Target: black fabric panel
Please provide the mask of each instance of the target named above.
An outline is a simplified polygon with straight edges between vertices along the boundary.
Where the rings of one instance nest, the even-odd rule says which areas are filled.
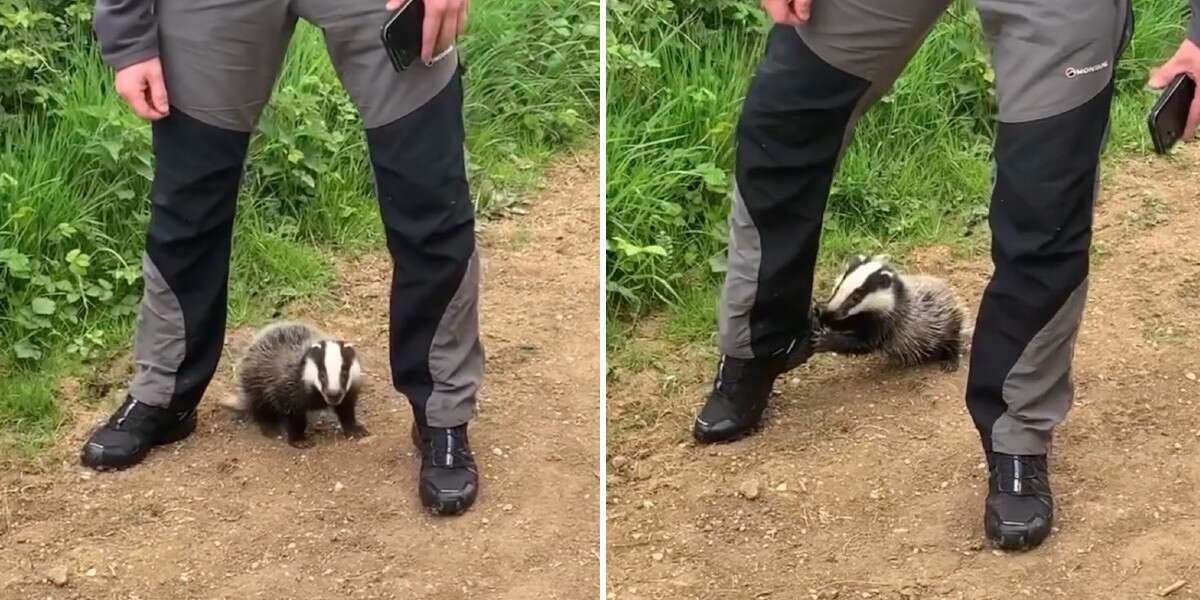
[[[386,235],[394,267],[390,309],[390,359],[394,386],[410,400],[419,421],[424,425],[424,406],[433,389],[429,365],[429,350],[439,322],[465,274],[475,248],[474,213],[466,178],[463,146],[465,135],[462,113],[463,91],[460,71],[428,104],[392,123],[366,131]]]
[[[1113,89],[1111,82],[1101,93],[1075,109],[1053,117],[1026,123],[1000,123],[996,143],[996,179],[990,211],[994,273],[982,299],[973,340],[966,401],[986,451],[991,451],[991,427],[1007,408],[1002,395],[1002,384],[1030,341],[1051,319],[1088,274],[1098,159],[1108,122]]]
[[[868,81],[836,69],[819,58],[790,26],[777,26],[770,32],[766,54],[753,77],[737,128],[737,185],[760,236],[762,252],[756,299],[750,315],[751,346],[755,356],[769,356],[810,335],[808,318],[819,239],[827,198],[846,127],[858,102],[870,86]]]
[[[185,355],[177,374],[171,408],[188,411],[197,405],[212,378],[221,356],[227,311],[227,287],[232,234],[238,191],[249,139],[248,133],[225,130],[202,123],[172,106],[169,116],[152,124],[155,173],[151,196],[151,218],[146,240],[146,251],[161,273],[180,304],[186,335]]]

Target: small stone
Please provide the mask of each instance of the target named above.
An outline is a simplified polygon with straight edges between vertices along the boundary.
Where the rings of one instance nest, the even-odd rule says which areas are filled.
[[[503,457],[504,453],[503,453],[502,449],[501,449],[497,447],[492,449],[492,453],[496,456],[499,457]]]
[[[46,578],[49,582],[58,587],[63,587],[68,583],[69,579],[68,568],[64,564],[50,569],[46,574]]]
[[[653,473],[651,467],[644,463],[638,463],[632,467],[632,477],[636,480],[643,481],[649,479]]]
[[[86,577],[92,578],[97,576],[97,569],[94,567],[92,567],[85,572]]]
[[[180,575],[179,580],[183,583],[187,583],[190,581],[190,577],[185,573]]]
[[[760,485],[757,480],[752,479],[744,482],[739,486],[738,491],[741,495],[747,499],[752,500],[756,499],[759,495]]]
[[[340,481],[335,483],[334,490],[335,493],[339,492],[345,489],[345,485],[341,482]]]
[[[1187,372],[1185,376],[1188,380],[1195,381],[1197,380],[1197,375],[1193,372]]]
[[[621,455],[617,455],[611,459],[610,463],[615,469],[620,469],[628,465],[629,461],[627,457]]]
[[[293,550],[296,549],[297,545],[294,541],[293,543],[289,543],[287,547],[289,550]]]
[[[648,500],[644,500],[641,505],[642,508],[646,509],[650,509],[654,507],[654,506],[653,502]]]
[[[661,552],[656,552],[652,554],[652,559],[655,561],[662,561],[664,558],[664,554]]]
[[[787,484],[786,483],[782,483],[775,487],[775,489],[779,492],[786,492],[788,488]]]
[[[512,504],[505,504],[501,507],[503,511],[508,512],[513,510],[514,508]]]

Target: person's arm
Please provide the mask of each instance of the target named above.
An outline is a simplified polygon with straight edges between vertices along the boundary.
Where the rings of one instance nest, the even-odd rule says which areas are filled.
[[[102,56],[105,62],[116,71],[157,57],[159,52],[156,19],[153,13],[153,0],[96,0],[94,11],[94,28],[98,38]]]
[[[139,117],[150,120],[162,119],[169,113],[169,103],[159,56],[157,21],[153,11],[154,0],[96,0],[93,25],[98,39],[103,60],[116,71],[115,84],[116,91]]]

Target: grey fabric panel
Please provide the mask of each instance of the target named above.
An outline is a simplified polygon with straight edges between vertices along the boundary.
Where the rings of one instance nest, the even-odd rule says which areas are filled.
[[[1191,0],[1190,6],[1191,8],[1191,15],[1188,29],[1187,38],[1195,44],[1200,45],[1200,0]]]
[[[834,0],[812,2],[810,21],[796,27],[802,38],[821,58],[834,67],[872,82],[884,84],[881,95],[895,78],[938,18],[949,4],[949,0],[911,0],[904,2],[881,0]]]
[[[723,290],[718,312],[718,328],[719,348],[722,354],[741,359],[754,358],[751,343],[750,314],[754,306],[758,287],[758,277],[761,260],[761,239],[735,182],[732,194],[732,205],[728,219],[729,229],[729,240],[727,254],[727,268]]]
[[[471,254],[465,275],[439,322],[430,347],[428,363],[433,382],[433,389],[425,408],[428,425],[435,427],[453,427],[467,422],[473,414],[477,393],[483,379],[485,356],[479,333],[478,312],[480,269],[478,251]]]
[[[170,104],[204,123],[225,129],[244,132],[253,130],[266,103],[281,66],[296,20],[283,0],[157,0],[160,47]]]
[[[992,436],[993,449],[997,452],[1020,455],[1043,454],[1048,451],[1054,427],[1064,419],[1073,401],[1072,365],[1076,341],[1087,297],[1086,279],[1069,297],[1052,319],[1034,336],[1004,381],[1002,394],[1008,410],[993,425]]]
[[[119,70],[127,66],[145,61],[158,55],[157,23],[153,10],[154,0],[97,0],[94,7],[93,25],[104,61],[114,69]]]
[[[380,40],[380,29],[389,16],[381,0],[295,0],[294,9],[299,15],[322,29],[330,56],[340,78],[356,105],[366,128],[375,128],[396,120],[424,105],[448,84],[458,65],[457,51],[453,51],[429,68],[418,62],[404,72],[398,72],[392,67]]]
[[[1096,96],[1109,82],[1126,23],[1126,4],[1123,0],[977,0],[984,33],[990,46],[996,78],[999,120],[1012,123],[1036,120],[1066,112]]]
[[[150,258],[144,254],[143,259],[144,293],[136,321],[136,330],[134,342],[135,374],[129,391],[131,396],[140,402],[153,406],[167,407],[173,397],[177,372],[185,357],[186,341],[184,317],[180,302]]]
[[[911,11],[898,20],[885,19],[876,24],[876,30],[886,32],[885,36],[899,43],[890,53],[878,55],[872,60],[873,76],[867,79],[871,82],[871,86],[855,108],[847,125],[838,159],[839,164],[851,142],[858,122],[868,109],[889,92],[895,81],[924,41],[933,26],[949,4],[951,0],[928,0],[905,7]],[[848,41],[832,39],[832,33],[812,26],[800,26],[796,29],[803,40],[819,55],[833,66],[847,70],[834,61],[855,62],[848,59],[846,53],[851,47]],[[859,49],[855,53],[860,56],[870,51]],[[888,12],[888,16],[895,17],[894,13]]]

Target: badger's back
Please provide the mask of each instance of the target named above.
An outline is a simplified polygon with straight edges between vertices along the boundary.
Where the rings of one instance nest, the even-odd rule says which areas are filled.
[[[283,322],[271,325],[258,332],[237,368],[237,408],[250,411],[267,405],[286,412],[305,407],[309,395],[302,380],[301,365],[305,352],[311,345],[324,339],[324,333],[304,323]]]
[[[961,344],[964,315],[960,300],[952,289],[941,279],[923,275],[909,275],[902,278],[908,294],[907,304],[896,313],[890,337],[882,348],[884,354],[891,360],[907,365],[911,365],[942,356],[948,348],[956,352]]]

